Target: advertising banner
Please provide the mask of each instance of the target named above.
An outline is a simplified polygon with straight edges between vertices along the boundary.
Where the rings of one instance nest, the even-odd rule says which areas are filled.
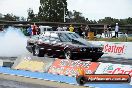
[[[123,65],[119,64],[105,63],[101,63],[95,73],[96,74],[129,74],[131,77],[131,81],[132,79],[132,66],[130,65]],[[131,86],[132,84],[132,80],[130,84]]]
[[[99,63],[92,62],[88,61],[84,61],[76,60],[77,61],[73,60],[64,60],[58,59],[55,61],[54,62],[50,68],[48,72],[54,74],[65,75],[72,76],[76,76],[78,73],[78,69],[80,68],[84,70],[86,74],[94,74],[94,73],[99,65]]]
[[[131,57],[132,53],[131,51],[132,49],[132,42],[111,42],[97,41],[89,41],[93,44],[98,45],[103,47],[103,49],[104,55],[101,57],[110,57],[119,58],[132,59],[132,55]]]
[[[101,63],[95,73],[96,74],[129,74],[132,78],[132,66],[128,65],[115,64],[109,63]]]

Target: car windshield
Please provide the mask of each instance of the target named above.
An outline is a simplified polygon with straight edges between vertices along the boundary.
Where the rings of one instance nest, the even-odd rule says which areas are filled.
[[[77,34],[75,33],[59,33],[60,40],[63,42],[71,42],[73,38],[74,39],[79,38],[81,37]]]
[[[78,34],[74,33],[67,33],[66,35],[72,39],[76,38],[80,38],[80,36]]]
[[[65,34],[67,33],[61,33],[57,34],[59,35],[61,41],[64,42],[70,42],[72,40]]]

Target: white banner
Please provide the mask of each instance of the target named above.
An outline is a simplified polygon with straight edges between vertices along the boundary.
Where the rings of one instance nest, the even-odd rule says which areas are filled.
[[[131,53],[132,47],[132,42],[112,42],[98,41],[89,41],[93,44],[98,45],[103,47],[104,49],[103,48],[104,54],[102,57],[110,57],[119,58],[132,59],[132,51]]]
[[[109,63],[101,63],[95,73],[96,74],[129,74],[132,78],[132,66],[128,65],[115,64]]]
[[[131,76],[131,80],[132,78],[132,66],[128,65],[115,64],[109,63],[101,63],[97,69],[95,73],[96,74],[129,74]],[[132,86],[132,81],[132,79],[130,85],[131,84]]]

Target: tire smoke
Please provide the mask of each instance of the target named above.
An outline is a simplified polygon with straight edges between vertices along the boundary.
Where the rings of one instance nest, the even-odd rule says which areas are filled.
[[[2,56],[9,57],[15,57],[20,56],[27,53],[26,47],[26,43],[27,39],[25,35],[22,33],[20,29],[12,27],[10,27],[6,29],[5,28],[3,32],[0,32],[0,58],[1,56],[4,57]]]

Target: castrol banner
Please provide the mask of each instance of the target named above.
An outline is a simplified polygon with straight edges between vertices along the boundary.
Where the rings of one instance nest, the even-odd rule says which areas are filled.
[[[65,60],[59,59],[57,59],[57,61],[56,59],[50,68],[48,72],[49,73],[63,75],[72,76],[76,76],[78,73],[78,69],[80,68],[84,70],[85,72],[85,74],[94,74],[94,73],[99,65],[99,63],[87,61],[73,60],[67,60],[63,59]]]
[[[129,74],[131,76],[131,80],[132,78],[132,66],[130,65],[125,65],[119,64],[105,63],[100,63],[100,64],[98,68],[95,73],[96,74]],[[132,84],[132,81],[131,82],[130,84]]]
[[[132,78],[132,66],[128,65],[117,64],[107,63],[101,63],[95,73],[96,74],[129,74]]]
[[[111,42],[97,41],[99,42],[95,41],[89,41],[93,44],[98,45],[103,47],[103,49],[104,55],[101,57],[108,57],[119,58],[132,59],[132,51],[131,53],[132,47],[132,42]]]

